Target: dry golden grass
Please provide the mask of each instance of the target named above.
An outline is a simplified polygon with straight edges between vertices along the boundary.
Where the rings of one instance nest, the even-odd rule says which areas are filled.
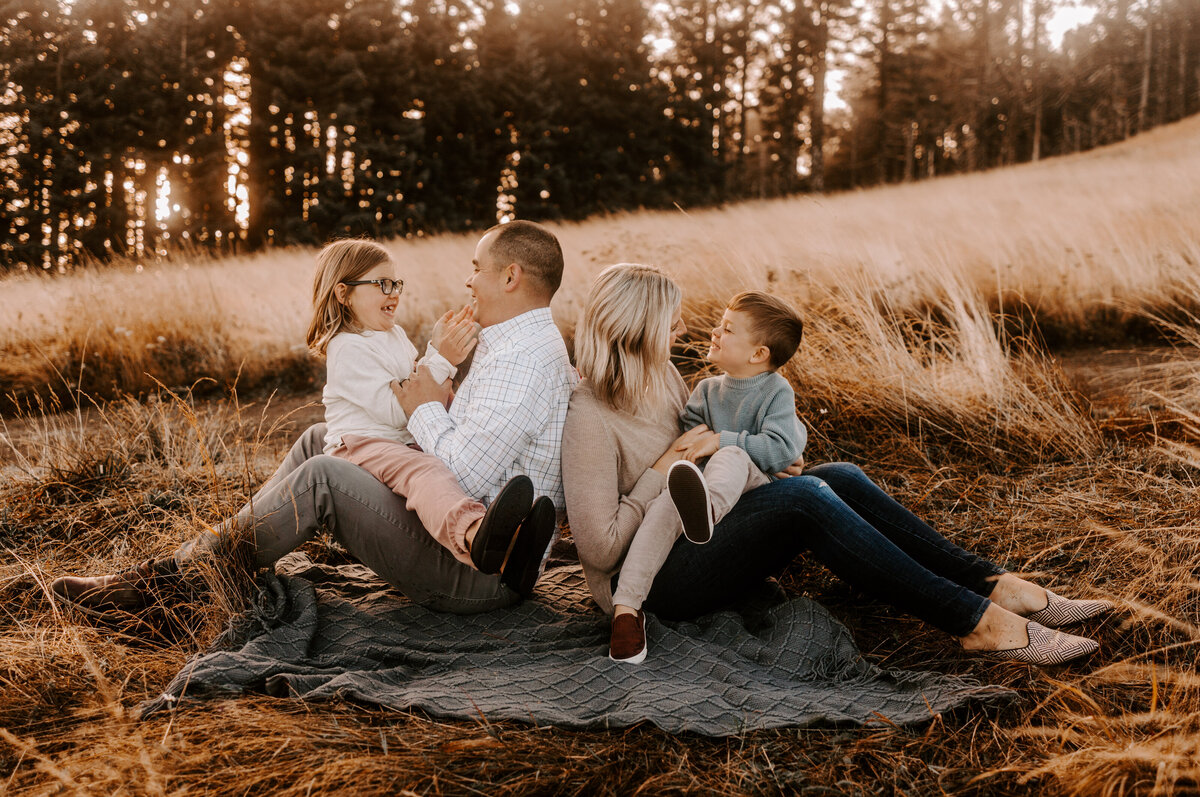
[[[82,405],[64,414],[0,413],[0,794],[627,793],[1189,794],[1200,790],[1200,681],[1195,671],[1200,635],[1200,322],[1193,299],[1200,294],[1200,188],[1185,175],[1200,173],[1200,119],[1114,149],[988,174],[829,198],[756,203],[693,213],[628,214],[559,228],[570,267],[554,311],[568,334],[590,276],[612,261],[650,261],[670,269],[684,285],[693,344],[736,289],[763,286],[795,300],[809,321],[802,353],[788,368],[811,433],[809,460],[854,460],[954,540],[1067,594],[1108,594],[1123,602],[1123,612],[1091,628],[1104,647],[1091,662],[1049,671],[964,655],[946,636],[860,597],[802,558],[781,579],[788,589],[813,593],[851,627],[863,650],[881,664],[965,673],[1020,690],[1024,702],[1003,714],[942,717],[919,729],[782,730],[713,740],[652,729],[582,733],[508,723],[450,722],[347,705],[251,698],[208,702],[138,724],[129,713],[223,630],[248,593],[213,573],[211,597],[161,618],[160,631],[98,629],[48,602],[45,587],[59,573],[108,571],[163,552],[237,508],[318,409],[306,406],[319,370],[301,349],[312,252],[286,251],[233,260],[84,271],[55,281],[29,277],[0,281],[0,387],[25,402],[60,384],[59,402]],[[418,337],[443,307],[460,300],[474,240],[466,235],[392,243],[408,283],[401,314]],[[1076,380],[1046,356],[1043,343],[1116,342],[1151,333],[1178,346],[1172,361],[1124,372],[1098,405],[1074,389]],[[206,377],[250,396],[161,391]],[[263,390],[276,383],[301,391],[272,397]],[[327,545],[313,544],[313,557],[339,557]],[[684,351],[685,368],[701,367],[694,350]]]

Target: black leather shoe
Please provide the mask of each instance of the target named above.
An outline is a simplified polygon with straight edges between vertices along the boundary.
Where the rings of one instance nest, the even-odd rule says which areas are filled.
[[[556,524],[556,514],[554,504],[547,496],[537,498],[518,531],[512,551],[501,575],[501,582],[525,598],[529,597],[541,573],[546,554],[552,542]]]
[[[534,496],[532,481],[526,475],[517,475],[507,482],[488,507],[470,547],[471,562],[481,573],[492,574],[500,572],[505,556],[524,518],[530,514]]]

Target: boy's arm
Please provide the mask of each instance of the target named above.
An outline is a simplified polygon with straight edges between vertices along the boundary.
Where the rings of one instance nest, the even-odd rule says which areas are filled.
[[[721,447],[735,445],[746,450],[754,464],[765,473],[772,474],[782,471],[802,454],[807,441],[807,431],[796,415],[794,393],[789,385],[783,382],[769,398],[760,414],[759,432],[721,430],[719,434]]]
[[[700,425],[709,425],[708,415],[706,411],[707,405],[705,394],[705,384],[708,380],[699,382],[690,395],[686,404],[681,413],[680,418],[683,432]]]

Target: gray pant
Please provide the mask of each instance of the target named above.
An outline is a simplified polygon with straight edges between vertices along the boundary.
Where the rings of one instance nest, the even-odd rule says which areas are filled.
[[[202,555],[228,555],[240,540],[253,540],[255,565],[264,568],[325,529],[363,563],[418,604],[437,610],[463,614],[487,611],[515,604],[520,596],[500,582],[499,575],[485,575],[461,563],[423,528],[415,513],[406,509],[404,499],[357,465],[322,453],[326,431],[324,423],[311,426],[295,443],[279,468],[236,515],[178,548],[174,558],[183,567]]]

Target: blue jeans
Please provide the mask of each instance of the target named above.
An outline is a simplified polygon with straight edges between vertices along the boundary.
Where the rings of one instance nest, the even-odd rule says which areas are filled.
[[[804,475],[775,481],[745,494],[717,526],[711,543],[696,546],[681,537],[658,573],[644,608],[666,619],[692,618],[727,606],[769,576],[778,575],[800,552],[807,550],[841,578],[867,594],[961,638],[972,631],[988,606],[994,578],[1005,570],[952,544],[879,488],[856,465],[831,462],[811,468]]]

